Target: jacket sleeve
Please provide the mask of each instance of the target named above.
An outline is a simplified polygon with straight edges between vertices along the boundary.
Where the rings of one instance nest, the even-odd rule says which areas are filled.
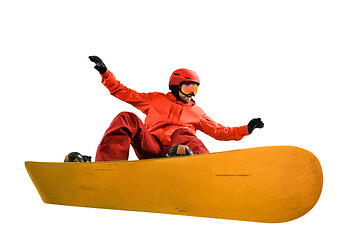
[[[121,100],[126,102],[132,105],[146,114],[148,113],[149,108],[151,101],[151,93],[139,93],[121,84],[109,70],[108,70],[103,74],[101,74],[102,78],[102,84],[109,90],[110,94]]]
[[[224,126],[216,122],[209,117],[205,114],[200,118],[199,130],[212,137],[218,140],[228,141],[229,140],[240,140],[245,136],[249,135],[247,125],[238,127],[230,127]]]

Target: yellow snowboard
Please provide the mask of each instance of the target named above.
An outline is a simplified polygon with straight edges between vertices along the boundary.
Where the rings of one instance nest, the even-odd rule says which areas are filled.
[[[300,148],[288,146],[273,146],[180,157],[130,161],[83,163],[75,163],[25,162],[26,168],[43,201],[47,203],[76,206],[140,211],[195,216],[272,223],[289,221],[298,218],[311,210],[318,200],[321,194],[323,179],[321,167],[318,160],[312,153]]]

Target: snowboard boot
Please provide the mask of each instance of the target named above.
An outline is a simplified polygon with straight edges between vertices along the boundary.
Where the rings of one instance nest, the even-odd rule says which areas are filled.
[[[166,155],[166,157],[173,157],[180,156],[193,155],[193,153],[191,149],[188,146],[184,145],[173,145],[168,151]]]
[[[69,154],[65,156],[65,158],[64,162],[91,162],[91,156],[81,155],[80,153],[76,152],[73,152],[69,153]]]

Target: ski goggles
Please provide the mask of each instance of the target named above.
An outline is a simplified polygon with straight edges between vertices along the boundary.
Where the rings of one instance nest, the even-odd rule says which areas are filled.
[[[197,83],[189,82],[184,82],[180,84],[180,92],[185,95],[188,96],[195,96],[197,92],[198,88],[198,84]]]

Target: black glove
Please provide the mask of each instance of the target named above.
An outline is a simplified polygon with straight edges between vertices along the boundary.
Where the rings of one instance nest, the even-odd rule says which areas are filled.
[[[107,69],[105,65],[101,59],[97,56],[89,56],[90,61],[94,62],[96,65],[95,64],[94,68],[99,71],[100,75],[101,74],[105,73]]]
[[[264,124],[261,120],[261,118],[255,118],[253,119],[249,122],[247,126],[248,126],[248,130],[249,134],[251,134],[255,128],[263,128],[264,126]]]

